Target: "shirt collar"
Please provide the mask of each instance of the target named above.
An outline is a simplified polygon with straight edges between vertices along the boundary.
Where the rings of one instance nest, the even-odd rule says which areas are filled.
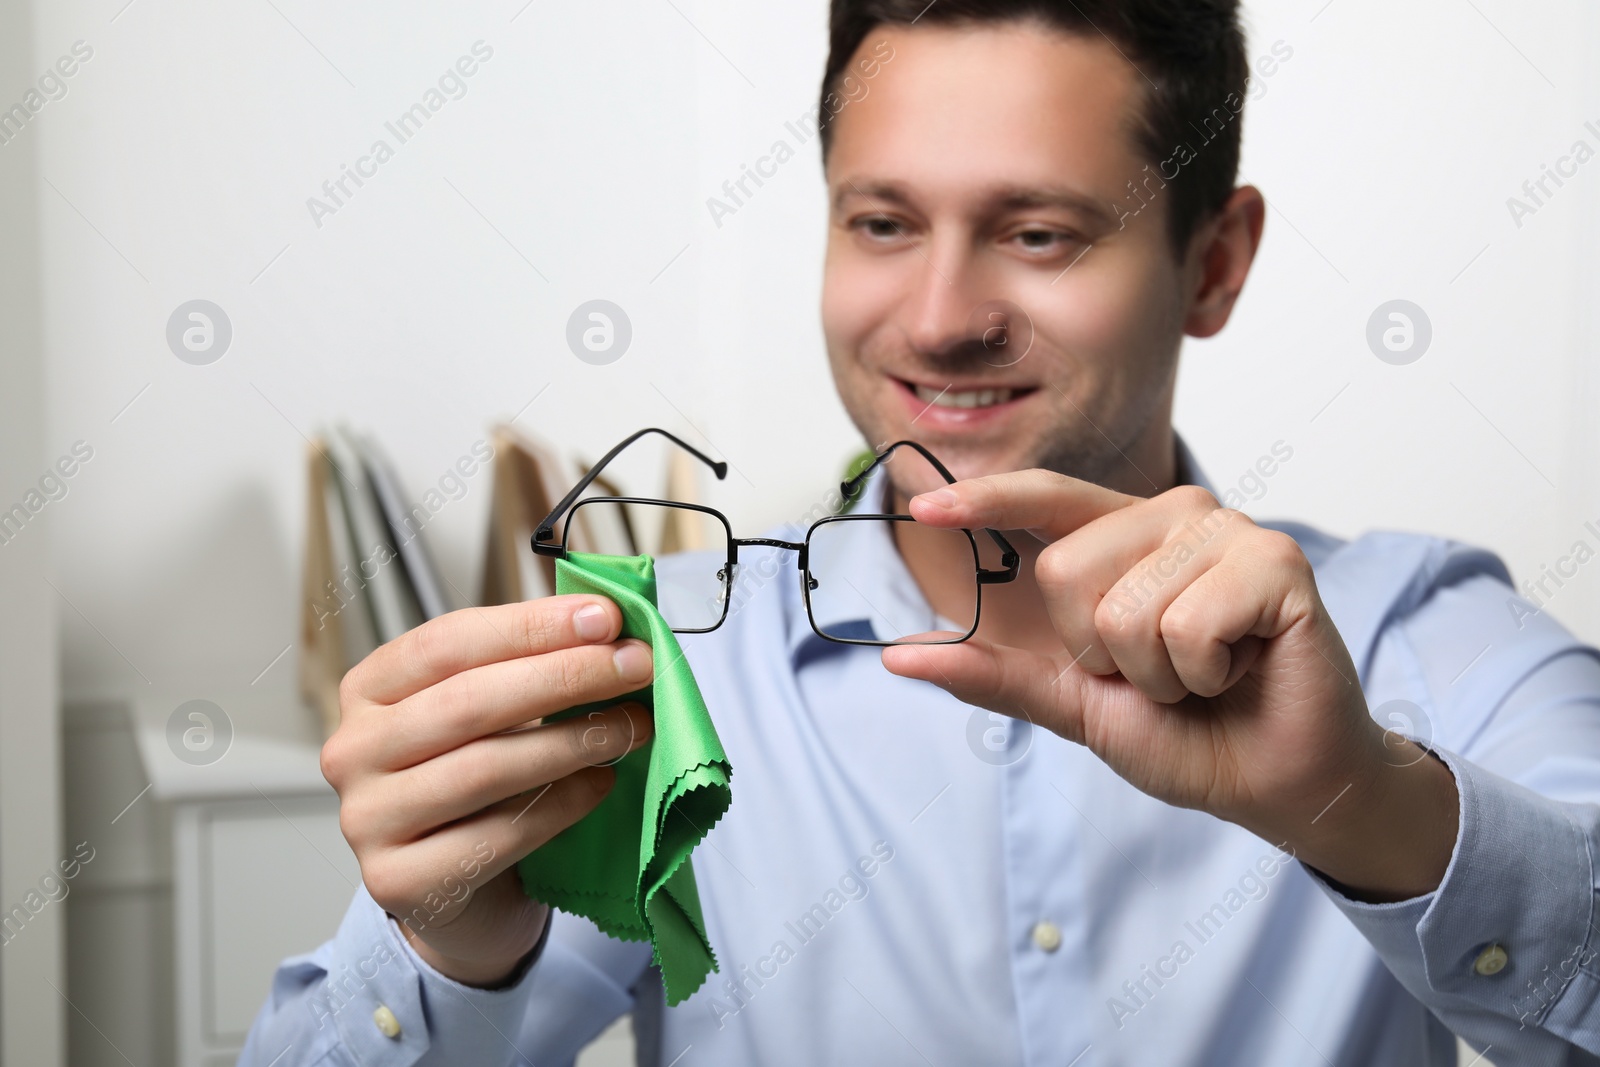
[[[844,523],[833,540],[835,547],[848,552],[860,565],[855,570],[863,599],[880,610],[898,615],[904,612],[927,614],[931,628],[954,628],[946,621],[938,621],[882,523]],[[795,596],[787,645],[794,669],[852,646],[824,639],[813,631],[803,602]],[[1176,483],[1198,485],[1215,495],[1214,488],[1181,436],[1174,432]],[[873,620],[858,611],[843,610],[831,616],[819,603],[816,623],[832,632],[859,631],[863,637],[869,636]],[[860,500],[886,514],[890,510],[885,503],[888,487],[886,470],[880,467],[869,476]]]

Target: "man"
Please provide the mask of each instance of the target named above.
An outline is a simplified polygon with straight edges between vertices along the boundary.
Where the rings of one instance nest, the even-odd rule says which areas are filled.
[[[839,395],[869,443],[920,440],[962,481],[898,460],[868,490],[927,526],[1006,529],[1024,555],[1022,579],[986,590],[981,630],[970,643],[874,649],[826,643],[811,633],[794,584],[774,581],[686,651],[737,774],[734,805],[693,858],[719,974],[669,1010],[645,944],[616,941],[523,895],[513,863],[593,808],[612,780],[574,737],[592,721],[504,731],[568,707],[634,692],[653,671],[648,647],[618,637],[620,612],[602,597],[568,596],[445,616],[378,650],[344,679],[341,724],[322,757],[365,882],[335,940],[282,966],[248,1043],[245,1062],[563,1064],[610,1021],[632,1010],[644,1063],[888,1063],[1440,1065],[1454,1063],[1457,1033],[1504,1065],[1594,1063],[1600,1044],[1594,908],[1600,847],[1600,664],[1595,653],[1513,595],[1494,557],[1441,539],[1388,534],[1343,543],[1300,525],[1261,526],[1219,503],[1170,425],[1180,339],[1217,333],[1243,287],[1263,226],[1261,194],[1234,184],[1247,67],[1235,4],[1226,0],[835,0],[821,117],[830,212],[822,318]],[[910,599],[943,616],[954,594],[937,560],[885,538],[852,547],[880,578],[863,596]],[[609,737],[643,744],[652,725],[636,704],[608,712]],[[394,920],[427,903],[439,917],[417,929]],[[996,358],[994,323],[1027,354]]]

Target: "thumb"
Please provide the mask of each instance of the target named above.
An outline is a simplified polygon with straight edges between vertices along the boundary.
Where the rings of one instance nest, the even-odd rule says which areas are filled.
[[[897,645],[883,647],[882,663],[892,674],[931,682],[966,703],[1014,717],[1022,716],[1078,744],[1083,742],[1082,716],[1084,672],[1076,668],[1068,655],[1053,657],[975,638],[962,643],[945,645]]]

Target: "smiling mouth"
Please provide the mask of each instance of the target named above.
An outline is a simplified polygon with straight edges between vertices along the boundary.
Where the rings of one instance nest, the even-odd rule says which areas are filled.
[[[948,386],[941,389],[901,380],[900,384],[913,393],[918,400],[930,407],[957,409],[980,409],[993,407],[1008,403],[1036,391],[1036,387],[958,389]]]

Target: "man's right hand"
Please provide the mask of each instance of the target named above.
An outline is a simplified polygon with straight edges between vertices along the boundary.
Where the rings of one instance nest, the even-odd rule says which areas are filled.
[[[635,639],[617,640],[622,622],[619,607],[601,596],[563,595],[503,606],[462,609],[432,620],[375,650],[345,676],[340,688],[341,722],[322,750],[321,769],[340,797],[340,828],[358,859],[366,887],[377,904],[398,920],[417,954],[441,973],[471,986],[494,986],[512,974],[537,942],[548,919],[548,907],[524,895],[515,863],[595,808],[615,781],[610,765],[651,737],[653,722],[636,701],[544,726],[529,723],[572,707],[616,698],[644,687],[654,671],[649,646]]]

